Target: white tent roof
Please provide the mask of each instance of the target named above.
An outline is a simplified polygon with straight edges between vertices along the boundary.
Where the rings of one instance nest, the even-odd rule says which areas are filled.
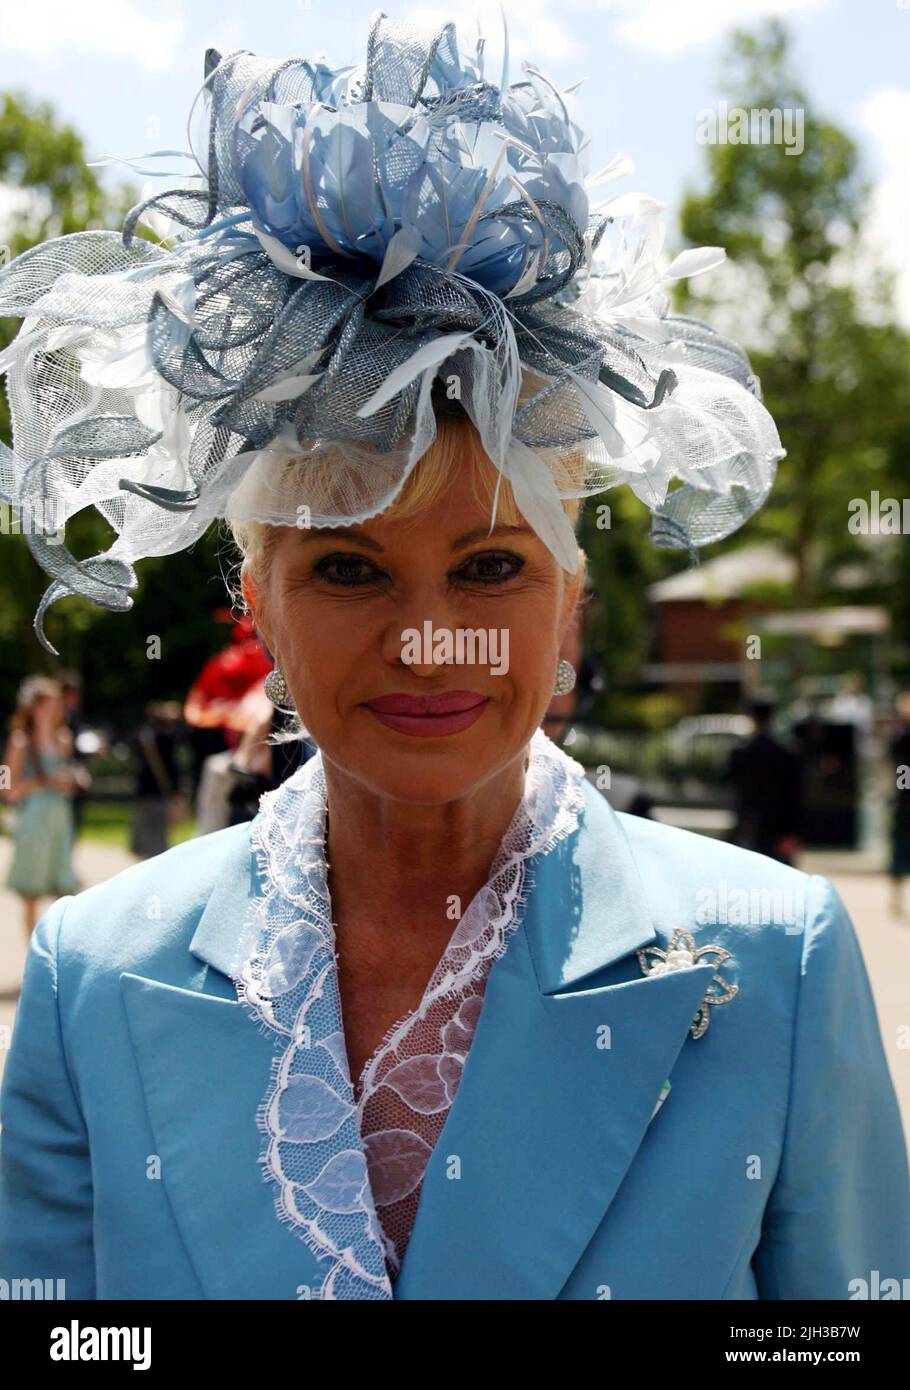
[[[649,586],[648,597],[656,603],[684,601],[715,601],[740,597],[750,586],[762,581],[793,583],[796,576],[796,562],[773,544],[747,546],[696,565]]]

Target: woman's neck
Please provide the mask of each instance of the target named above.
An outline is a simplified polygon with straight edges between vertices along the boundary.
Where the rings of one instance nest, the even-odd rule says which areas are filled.
[[[32,725],[31,738],[32,742],[39,748],[56,748],[59,741],[59,726],[42,725],[36,722]]]
[[[415,805],[378,796],[328,760],[324,761],[328,798],[327,856],[333,917],[337,921],[373,923],[371,930],[379,936],[393,930],[404,914],[411,923],[439,923],[442,930],[454,931],[459,916],[488,879],[490,867],[523,795],[526,762],[524,753],[467,798],[435,806]]]

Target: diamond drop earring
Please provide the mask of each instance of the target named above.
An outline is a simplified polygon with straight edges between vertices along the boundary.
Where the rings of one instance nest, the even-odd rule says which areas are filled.
[[[558,664],[553,693],[557,695],[566,695],[574,689],[576,682],[576,672],[569,660],[561,659]]]
[[[279,708],[288,709],[293,709],[293,699],[285,678],[279,667],[276,666],[267,676],[264,683],[265,694],[272,704]]]

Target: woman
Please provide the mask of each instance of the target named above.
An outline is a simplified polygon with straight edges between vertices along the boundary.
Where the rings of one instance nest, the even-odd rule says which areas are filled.
[[[296,715],[319,749],[243,823],[180,846],[52,909],[37,927],[4,1084],[0,1165],[0,1274],[62,1277],[67,1298],[427,1299],[850,1298],[872,1269],[898,1279],[910,1269],[910,1190],[899,1116],[856,934],[833,886],[751,852],[615,812],[539,728],[550,699],[573,682],[559,651],[578,599],[584,565],[573,531],[581,497],[627,479],[653,508],[660,539],[689,547],[730,533],[763,499],[781,449],[740,351],[668,311],[648,254],[660,241],[644,207],[645,245],[593,287],[583,315],[571,287],[605,228],[590,230],[574,101],[536,73],[497,87],[458,52],[453,31],[405,30],[377,17],[362,70],[209,54],[210,190],[157,202],[193,231],[123,267],[123,247],[67,244],[29,270],[29,284],[76,262],[65,296],[105,266],[116,322],[86,337],[84,292],[71,349],[96,398],[59,447],[120,448],[120,533],[111,554],[87,562],[56,554],[49,601],[70,589],[124,607],[137,555],[188,544],[213,515],[227,515],[243,553],[240,590],[275,661],[269,698]],[[31,301],[29,356],[49,327]],[[27,298],[24,273],[0,304]]]
[[[5,886],[22,896],[26,933],[30,937],[37,920],[39,899],[76,893],[79,887],[72,865],[74,834],[72,799],[78,788],[85,785],[85,774],[73,759],[73,739],[66,724],[62,689],[56,681],[40,676],[27,678],[20,687],[4,755],[9,780],[5,799],[17,807],[12,858]]]
[[[228,826],[253,819],[258,812],[260,799],[265,792],[275,789],[297,770],[300,765],[317,751],[311,740],[284,728],[279,713],[262,693],[268,710],[261,718],[257,718],[252,701],[248,701],[251,711],[251,721],[233,756],[230,767],[232,781],[228,796]]]

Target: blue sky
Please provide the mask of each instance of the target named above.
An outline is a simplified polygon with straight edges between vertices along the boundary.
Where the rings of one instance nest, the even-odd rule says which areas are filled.
[[[869,218],[870,243],[901,272],[900,314],[910,324],[910,26],[909,0],[716,0],[511,0],[506,4],[514,75],[527,57],[562,86],[584,77],[580,93],[593,137],[593,169],[621,151],[633,157],[636,173],[605,191],[643,190],[667,203],[673,243],[676,209],[685,183],[699,178],[705,152],[695,138],[696,113],[717,104],[725,40],[732,19],[748,27],[770,14],[783,14],[793,32],[798,72],[818,105],[859,140],[867,173],[876,180]],[[0,33],[0,85],[48,100],[83,133],[89,155],[134,155],[156,148],[186,148],[185,117],[201,80],[205,47],[248,48],[268,56],[323,55],[335,66],[362,61],[372,4],[365,0],[279,0],[267,3],[215,0],[32,0],[7,7]],[[497,74],[501,27],[498,3],[416,6],[388,2],[386,10],[394,19],[456,19],[460,33],[473,39],[479,15]]]

